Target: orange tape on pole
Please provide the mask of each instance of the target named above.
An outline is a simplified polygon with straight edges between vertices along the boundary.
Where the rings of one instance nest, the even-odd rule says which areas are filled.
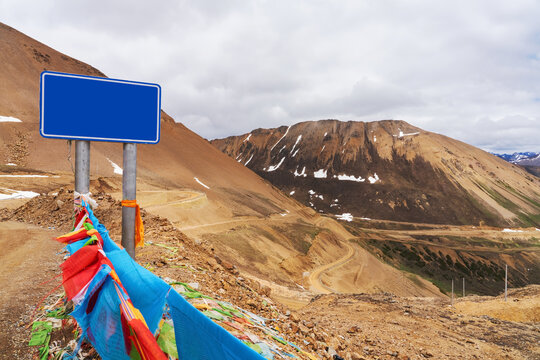
[[[122,200],[121,204],[125,207],[136,208],[135,231],[135,247],[140,247],[144,246],[144,227],[141,216],[140,212],[140,208],[139,204],[137,204],[136,200]]]

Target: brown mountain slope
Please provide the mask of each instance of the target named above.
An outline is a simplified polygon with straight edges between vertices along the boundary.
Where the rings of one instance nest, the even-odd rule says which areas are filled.
[[[220,258],[259,278],[291,285],[302,280],[302,274],[339,259],[346,250],[344,243],[353,236],[334,221],[321,218],[312,210],[291,199],[247,168],[231,159],[200,137],[162,112],[162,136],[159,145],[138,145],[138,200],[147,211],[169,218],[174,226],[189,235],[200,245],[212,250]],[[99,70],[56,51],[5,25],[0,24],[0,117],[15,117],[22,122],[0,122],[0,173],[7,176],[0,177],[0,193],[9,189],[35,191],[41,193],[56,193],[61,186],[72,188],[73,147],[63,140],[44,139],[39,134],[39,75],[44,70],[103,76]],[[121,177],[114,172],[122,166],[122,145],[117,143],[93,142],[91,146],[91,190],[95,193],[105,190],[117,199],[121,198]],[[402,294],[430,295],[439,291],[430,284],[418,285],[410,280],[398,288],[382,283],[378,289]],[[10,175],[27,175],[40,172],[42,178],[17,178]],[[0,210],[18,205],[3,201],[0,205]],[[388,277],[398,271],[385,264]],[[359,247],[356,251],[357,256],[371,256]],[[357,286],[358,291],[368,290]],[[369,271],[364,276],[369,280]]]
[[[39,135],[39,107],[38,103],[39,85],[39,74],[44,70],[58,71],[97,76],[106,76],[98,70],[86,64],[62,54],[5,25],[0,24],[0,102],[0,116],[7,116],[19,118],[22,122],[0,122],[0,161],[46,171],[71,171],[71,166],[67,158],[75,156],[70,151],[66,141],[45,139]],[[247,214],[265,215],[282,210],[275,203],[288,200],[257,176],[243,167],[237,165],[203,139],[180,124],[175,123],[169,116],[163,113],[162,120],[162,139],[158,145],[139,145],[138,164],[138,175],[179,187],[188,187],[206,192],[211,198],[235,202],[234,197],[238,198],[242,192],[259,194],[264,200],[254,201],[253,207],[258,206],[257,210],[250,210],[250,206],[238,206]],[[113,175],[115,169],[111,162],[122,166],[122,145],[117,143],[93,142],[91,148],[91,175]],[[225,191],[220,188],[231,188],[240,189],[236,194]],[[196,181],[196,177],[211,189],[206,189]]]
[[[320,212],[337,214],[351,213],[355,216],[406,221],[457,224],[477,224],[538,226],[540,222],[540,180],[528,174],[522,169],[477,148],[441,135],[421,130],[403,121],[345,122],[333,120],[298,123],[290,127],[283,126],[275,129],[258,129],[248,134],[213,140],[213,145],[251,169],[300,201]]]

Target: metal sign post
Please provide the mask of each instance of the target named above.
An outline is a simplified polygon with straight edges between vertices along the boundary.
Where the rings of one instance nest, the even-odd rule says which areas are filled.
[[[75,143],[75,191],[81,194],[85,194],[89,193],[90,175],[90,142],[88,141],[77,140]]]
[[[123,143],[123,186],[122,190],[123,200],[136,200],[136,165],[137,151],[136,144],[132,143]],[[135,259],[135,226],[136,208],[123,206],[122,209],[122,245],[131,257]]]
[[[463,278],[463,297],[465,297],[465,278]]]

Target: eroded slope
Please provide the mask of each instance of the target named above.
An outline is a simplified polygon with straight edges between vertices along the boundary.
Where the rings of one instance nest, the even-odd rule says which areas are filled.
[[[299,123],[292,126],[273,129],[257,129],[248,134],[211,141],[217,148],[251,169],[296,199],[318,211],[333,214],[352,213],[354,216],[405,221],[451,224],[478,224],[505,225],[509,224],[540,225],[540,179],[532,176],[519,167],[508,163],[497,157],[467,144],[414,127],[404,121],[344,122],[332,120]]]

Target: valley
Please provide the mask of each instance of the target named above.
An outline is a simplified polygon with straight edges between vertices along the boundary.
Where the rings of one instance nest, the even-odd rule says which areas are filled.
[[[505,265],[508,265],[508,279],[516,286],[540,283],[540,232],[537,228],[507,229],[488,227],[419,224],[376,221],[357,221],[344,225],[350,232],[356,235],[355,241],[384,261],[398,268],[421,276],[437,285],[448,296],[451,290],[451,282],[453,278],[457,289],[461,289],[462,279],[466,282],[467,293],[486,295],[498,295],[504,288]]]
[[[190,200],[201,196],[198,190],[156,190],[156,185],[140,181],[140,201],[149,205],[142,208],[148,245],[138,250],[137,261],[160,276],[198,284],[207,293],[264,314],[264,303],[272,301],[279,310],[279,325],[284,336],[308,343],[306,349],[327,360],[335,353],[353,359],[419,359],[429,357],[448,359],[462,356],[464,351],[479,358],[497,358],[504,355],[510,359],[533,358],[539,354],[533,340],[537,331],[539,301],[538,286],[514,289],[516,278],[510,275],[510,302],[503,301],[499,284],[484,283],[485,287],[476,287],[467,279],[467,297],[461,298],[461,283],[456,278],[455,305],[450,307],[449,289],[439,285],[446,295],[411,269],[398,268],[414,253],[427,263],[427,253],[434,257],[435,247],[451,254],[455,265],[465,252],[468,259],[493,252],[495,260],[497,254],[519,246],[538,264],[538,242],[533,238],[537,229],[513,229],[509,232],[501,228],[404,223],[369,220],[338,221],[309,211],[312,221],[309,227],[306,215],[291,208],[289,215],[274,214],[266,218],[235,217],[217,222],[207,219],[194,225],[171,220],[161,215],[168,214],[173,218],[187,207],[205,207],[203,202]],[[65,185],[58,188],[48,186],[45,178],[0,178],[0,185],[14,187],[14,179],[30,181],[24,188],[42,192],[30,200],[18,199],[4,200],[5,207],[0,212],[4,234],[10,233],[27,240],[27,233],[36,242],[31,249],[47,260],[47,272],[38,277],[42,281],[58,272],[58,246],[49,238],[70,229],[71,205],[70,174],[48,174]],[[12,283],[2,295],[20,299],[21,307],[12,303],[4,320],[14,338],[0,337],[0,345],[9,344],[11,354],[17,353],[21,359],[26,359],[24,342],[29,333],[22,327],[12,327],[12,323],[25,323],[33,306],[25,303],[45,294],[52,285],[39,287],[32,296],[16,293]],[[96,213],[107,226],[114,240],[120,237],[120,207],[115,190],[120,179],[99,177],[92,180],[92,191],[99,203]],[[307,250],[299,243],[292,259],[271,265],[281,255],[292,254],[291,249],[281,250],[264,244],[268,241],[291,241],[293,234],[311,244]],[[32,281],[36,269],[32,264],[34,257],[18,259],[18,283]],[[509,263],[510,274],[515,273],[523,263]],[[160,201],[160,206],[153,205],[159,193],[171,202]],[[22,251],[30,242],[18,241],[16,246]],[[249,239],[249,248],[239,247],[238,242]],[[484,330],[494,326],[499,330],[495,333]],[[245,293],[247,289],[259,289],[256,293]],[[498,296],[476,296],[489,292]],[[504,259],[517,258],[509,253]],[[460,276],[459,272],[450,272],[451,276]],[[411,250],[405,253],[399,245]],[[332,233],[343,237],[331,238]]]

